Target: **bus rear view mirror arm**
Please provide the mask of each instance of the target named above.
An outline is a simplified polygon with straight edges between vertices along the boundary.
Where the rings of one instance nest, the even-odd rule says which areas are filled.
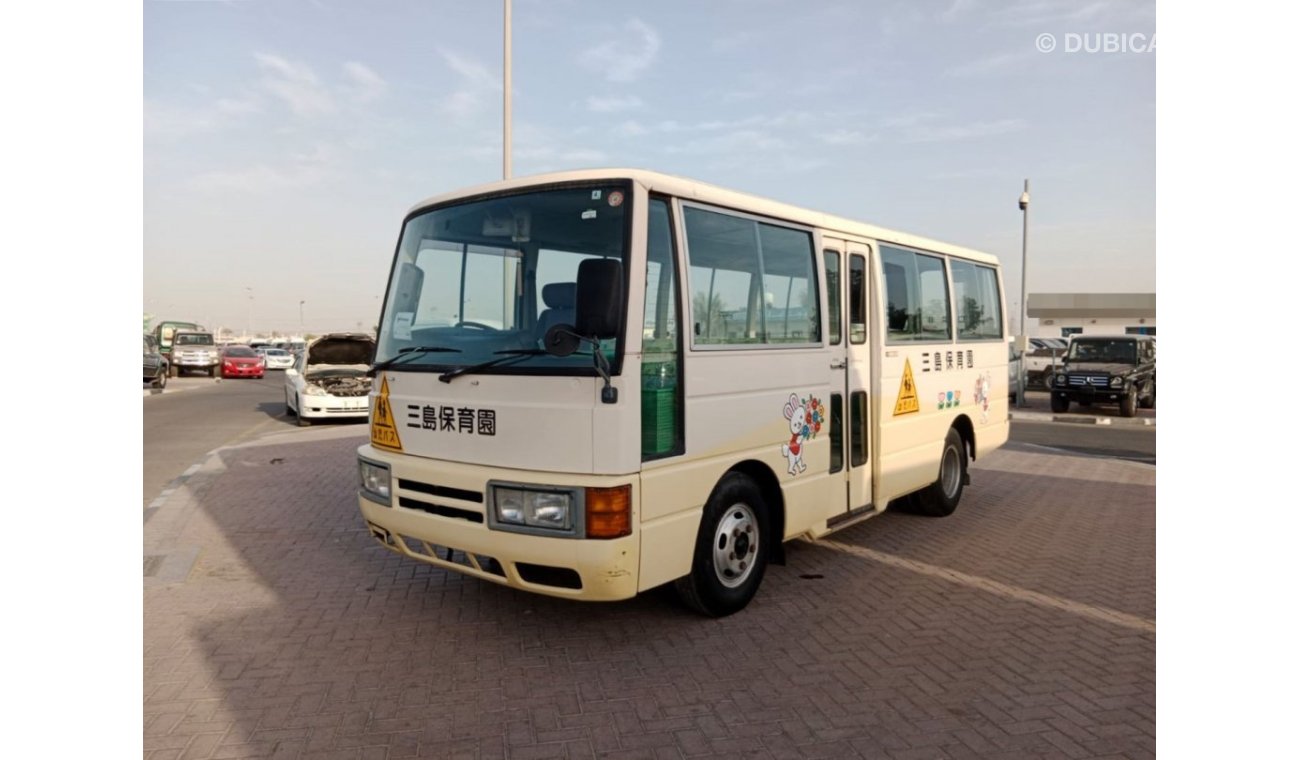
[[[617,389],[612,386],[608,362],[601,348],[600,341],[593,337],[581,335],[568,325],[558,324],[548,329],[542,341],[547,352],[557,356],[568,356],[575,352],[581,343],[585,342],[591,345],[594,367],[604,382],[601,394],[602,403],[609,404],[617,403],[618,396]]]

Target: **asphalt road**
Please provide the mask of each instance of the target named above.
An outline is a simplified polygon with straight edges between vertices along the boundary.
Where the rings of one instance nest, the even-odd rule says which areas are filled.
[[[1009,440],[1019,443],[1050,447],[1075,453],[1123,459],[1156,465],[1156,430],[1154,426],[1088,425],[1083,424],[1048,422],[1012,421]]]
[[[251,438],[271,429],[296,425],[295,421],[283,415],[283,375],[281,371],[269,371],[264,379],[249,378],[218,380],[199,377],[171,378],[166,393],[151,395],[143,399],[144,466],[143,471],[143,502],[146,507],[174,479],[214,449]]]

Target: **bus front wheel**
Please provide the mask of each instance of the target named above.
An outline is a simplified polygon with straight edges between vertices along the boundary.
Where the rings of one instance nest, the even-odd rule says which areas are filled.
[[[676,591],[686,605],[703,614],[714,617],[730,615],[744,608],[754,596],[764,576],[769,551],[770,529],[766,503],[759,488],[744,474],[733,472],[724,476],[706,503],[694,551],[690,574],[675,581]]]

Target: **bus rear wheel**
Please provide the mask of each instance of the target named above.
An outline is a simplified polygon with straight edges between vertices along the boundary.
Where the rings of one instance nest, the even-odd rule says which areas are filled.
[[[690,574],[675,581],[676,592],[686,605],[703,614],[713,617],[722,617],[742,610],[755,595],[765,573],[769,549],[770,531],[766,504],[759,488],[744,474],[733,472],[723,477],[706,503],[695,547]]]
[[[911,509],[917,514],[934,517],[942,517],[950,515],[954,512],[960,500],[966,480],[966,468],[967,460],[964,442],[955,428],[950,428],[946,436],[940,461],[938,478],[931,486],[915,494],[915,498],[911,500]]]

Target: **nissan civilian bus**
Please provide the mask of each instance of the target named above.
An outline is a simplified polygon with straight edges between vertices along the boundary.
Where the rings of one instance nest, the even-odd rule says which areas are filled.
[[[800,537],[814,540],[898,506],[933,517],[952,513],[969,481],[967,464],[1002,445],[1008,437],[1007,341],[1002,274],[993,255],[659,173],[620,169],[575,171],[508,180],[428,199],[412,208],[402,224],[379,325],[370,399],[370,442],[358,448],[360,514],[379,545],[415,560],[522,590],[578,600],[620,600],[671,582],[688,606],[713,617],[737,612],[753,598],[769,565],[783,563],[783,543]]]

